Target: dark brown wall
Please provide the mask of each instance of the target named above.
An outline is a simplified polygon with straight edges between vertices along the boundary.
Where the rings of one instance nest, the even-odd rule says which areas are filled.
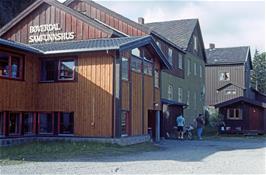
[[[80,40],[96,38],[103,38],[110,37],[107,33],[101,30],[94,27],[62,10],[53,6],[51,6],[45,3],[44,3],[22,20],[11,29],[2,36],[1,37],[5,39],[8,39],[24,43],[28,43],[29,37],[29,27],[31,26],[45,24],[54,24],[59,23],[62,30],[59,32],[74,32],[75,34],[75,38],[76,40]]]
[[[69,8],[70,7],[83,13],[84,13],[90,17],[93,18],[97,19],[110,26],[128,35],[133,36],[141,36],[146,34],[141,30],[139,29],[134,25],[130,24],[126,21],[125,21],[113,14],[108,10],[103,10],[102,7],[98,7],[101,5],[96,5],[95,3],[80,1],[74,1],[73,3],[69,4]]]

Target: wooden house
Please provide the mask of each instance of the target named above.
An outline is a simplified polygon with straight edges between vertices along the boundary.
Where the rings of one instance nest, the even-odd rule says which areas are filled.
[[[239,133],[254,132],[262,133],[266,131],[266,115],[265,111],[266,107],[265,95],[259,93],[250,87],[250,73],[252,69],[252,65],[249,47],[216,48],[212,43],[209,49],[206,50],[207,57],[206,74],[206,104],[210,106],[214,106],[219,109],[219,112],[225,123],[226,132],[235,132]]]
[[[0,137],[54,136],[112,137],[117,138],[125,136],[136,136],[148,134],[148,115],[158,115],[161,109],[160,94],[161,89],[160,78],[161,70],[171,68],[164,55],[156,44],[151,36],[142,36],[128,37],[122,32],[117,30],[53,0],[38,0],[0,30],[0,88]]]

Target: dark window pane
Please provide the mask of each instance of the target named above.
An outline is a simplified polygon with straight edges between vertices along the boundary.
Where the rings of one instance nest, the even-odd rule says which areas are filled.
[[[24,113],[23,116],[23,128],[24,134],[31,134],[33,133],[34,121],[34,114],[32,113]]]
[[[74,114],[72,113],[61,113],[60,118],[60,134],[73,134],[74,122]]]
[[[127,131],[127,115],[128,117],[127,112],[123,111],[121,114],[121,134],[123,135],[127,135],[128,134]]]
[[[0,76],[4,77],[8,77],[9,75],[9,66],[8,68],[9,62],[9,57],[8,55],[4,53],[0,53]]]
[[[4,127],[4,113],[2,112],[0,112],[0,135],[3,135],[4,133],[4,129],[3,131]]]
[[[41,81],[54,81],[56,78],[56,72],[57,70],[56,65],[56,61],[52,60],[44,60],[45,61],[42,61],[41,69],[42,67],[41,76]]]
[[[19,134],[19,128],[20,124],[19,126],[20,120],[19,113],[10,113],[9,120],[9,134],[13,135],[15,134]]]
[[[14,78],[19,78],[20,76],[20,58],[18,57],[13,57],[12,55],[11,60],[11,77]]]
[[[54,132],[52,130],[52,114],[48,113],[41,113],[40,116],[40,133],[50,133]]]
[[[128,59],[126,58],[122,58],[122,79],[124,80],[128,80]]]
[[[141,60],[135,57],[132,57],[131,60],[131,70],[135,71],[140,73],[141,71]]]
[[[146,62],[144,62],[143,68],[144,74],[152,76],[152,73],[153,67],[152,63]]]
[[[62,80],[73,80],[74,78],[74,72],[75,64],[74,60],[68,60],[64,61],[60,61],[60,63],[59,68],[60,66],[59,79]]]

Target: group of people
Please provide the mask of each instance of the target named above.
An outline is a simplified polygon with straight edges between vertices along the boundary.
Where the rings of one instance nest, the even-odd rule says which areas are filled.
[[[205,124],[205,120],[203,114],[199,114],[194,120],[197,130],[197,135],[199,140],[203,139],[202,138],[202,136],[203,128]],[[184,131],[185,123],[185,119],[182,114],[178,116],[177,116],[176,120],[177,128],[177,133],[178,135],[177,134],[178,139],[184,139]]]

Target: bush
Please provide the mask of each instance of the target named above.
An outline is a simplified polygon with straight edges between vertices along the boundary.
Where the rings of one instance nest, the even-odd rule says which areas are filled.
[[[224,118],[220,113],[219,115],[219,111],[216,109],[212,107],[208,107],[208,109],[207,107],[205,112],[206,120],[206,125],[208,125],[214,128],[217,128],[223,124],[223,120]]]

